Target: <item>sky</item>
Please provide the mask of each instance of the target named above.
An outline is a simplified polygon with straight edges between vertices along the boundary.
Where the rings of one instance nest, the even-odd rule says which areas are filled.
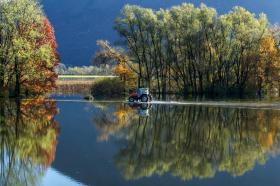
[[[83,184],[78,182],[67,176],[52,168],[49,168],[44,176],[41,181],[40,186],[74,186],[84,186]]]
[[[119,37],[113,29],[114,20],[119,14],[122,7],[126,4],[134,4],[149,8],[157,9],[162,8],[169,8],[174,5],[178,5],[184,2],[192,3],[198,6],[202,3],[206,4],[208,6],[216,8],[219,14],[223,14],[231,10],[235,6],[242,6],[252,12],[258,14],[263,12],[268,15],[269,20],[272,24],[280,22],[280,0],[198,0],[121,0],[41,0],[43,5],[45,12],[55,28],[56,36],[59,47],[61,62],[69,66],[74,66],[91,65],[91,61],[97,49],[96,44],[96,40],[103,39],[108,40],[113,44],[119,40]]]

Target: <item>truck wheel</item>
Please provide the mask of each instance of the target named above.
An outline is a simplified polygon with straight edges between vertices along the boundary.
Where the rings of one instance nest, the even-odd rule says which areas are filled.
[[[129,97],[129,102],[134,102],[134,98],[133,97]]]
[[[149,100],[148,96],[147,95],[143,95],[141,98],[141,102],[148,102]]]

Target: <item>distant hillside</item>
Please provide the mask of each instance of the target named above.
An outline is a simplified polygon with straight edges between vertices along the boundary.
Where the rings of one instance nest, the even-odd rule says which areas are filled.
[[[113,22],[115,18],[119,13],[122,7],[126,4],[137,4],[146,7],[157,9],[161,7],[164,8],[184,2],[189,2],[198,5],[202,2],[210,6],[217,8],[220,14],[229,11],[234,6],[242,6],[255,13],[265,12],[268,16],[271,23],[280,22],[280,13],[279,9],[280,5],[280,0],[257,0],[191,0],[187,1],[181,0],[42,0],[46,13],[52,22],[56,30],[56,34],[59,45],[59,49],[62,61],[64,63],[68,65],[89,65],[92,57],[96,49],[96,39],[106,39],[112,42],[118,41],[118,37],[113,28]]]

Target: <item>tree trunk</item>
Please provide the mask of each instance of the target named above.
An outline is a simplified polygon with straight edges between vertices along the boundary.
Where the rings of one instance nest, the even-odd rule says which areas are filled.
[[[280,82],[278,82],[278,97],[280,97]]]
[[[199,94],[202,95],[204,90],[203,89],[203,77],[202,73],[199,72]]]
[[[184,98],[185,97],[187,97],[189,92],[188,91],[188,85],[184,84],[183,91]]]
[[[162,94],[162,98],[165,99],[166,98],[167,90],[166,92],[167,88],[166,78],[163,78],[162,82],[163,80],[162,85],[162,92],[161,92]]]
[[[262,97],[262,82],[263,82],[261,77],[258,77],[258,81],[257,84],[258,82],[257,86],[258,90],[257,91],[257,95],[260,100]]]
[[[16,99],[16,113],[15,128],[15,132],[17,139],[18,137],[19,129],[21,114],[21,101],[20,99]]]
[[[20,91],[21,87],[20,82],[20,71],[18,65],[18,61],[16,58],[15,63],[15,73],[16,77],[15,84],[15,97],[20,97]]]
[[[240,84],[238,89],[239,93],[239,97],[242,98],[244,95],[244,87],[241,85]]]
[[[3,97],[4,95],[4,73],[1,69],[0,76],[0,97]]]

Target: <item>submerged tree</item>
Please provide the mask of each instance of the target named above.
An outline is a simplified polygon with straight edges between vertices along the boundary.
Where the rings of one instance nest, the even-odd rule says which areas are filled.
[[[271,95],[275,94],[275,92],[279,87],[279,83],[280,55],[279,50],[276,45],[276,42],[272,35],[268,35],[262,39],[261,42],[260,49],[259,64],[257,70],[257,72],[258,92],[261,96],[262,92],[266,92],[270,94]]]
[[[2,95],[5,94],[16,96],[45,93],[55,87],[56,74],[54,69],[58,64],[59,59],[56,50],[57,47],[53,29],[50,23],[44,14],[39,4],[36,0],[10,0],[6,1],[1,1],[0,12],[0,91]]]
[[[151,9],[128,5],[123,8],[120,16],[116,19],[115,28],[123,39],[128,56],[127,60],[131,61],[133,65],[128,66],[137,74],[139,79],[138,86],[146,86],[152,89],[159,94],[165,94],[169,92],[183,92],[185,95],[190,94],[230,94],[234,93],[242,95],[245,92],[257,92],[260,86],[260,82],[256,83],[256,71],[260,72],[259,69],[264,70],[264,55],[268,55],[268,51],[263,50],[266,41],[274,45],[275,35],[271,34],[268,21],[266,15],[262,14],[258,16],[241,7],[234,7],[229,13],[222,15],[218,15],[215,9],[202,5],[197,8],[190,4],[183,3],[181,6],[175,6],[170,9],[156,11]],[[278,79],[279,75],[279,68],[267,68],[267,74],[276,74],[274,79]],[[275,66],[279,66],[279,60],[275,57],[269,59]],[[263,81],[261,86],[272,86],[270,81]],[[279,55],[279,49],[272,51],[274,56]],[[267,41],[268,36],[273,40]]]

